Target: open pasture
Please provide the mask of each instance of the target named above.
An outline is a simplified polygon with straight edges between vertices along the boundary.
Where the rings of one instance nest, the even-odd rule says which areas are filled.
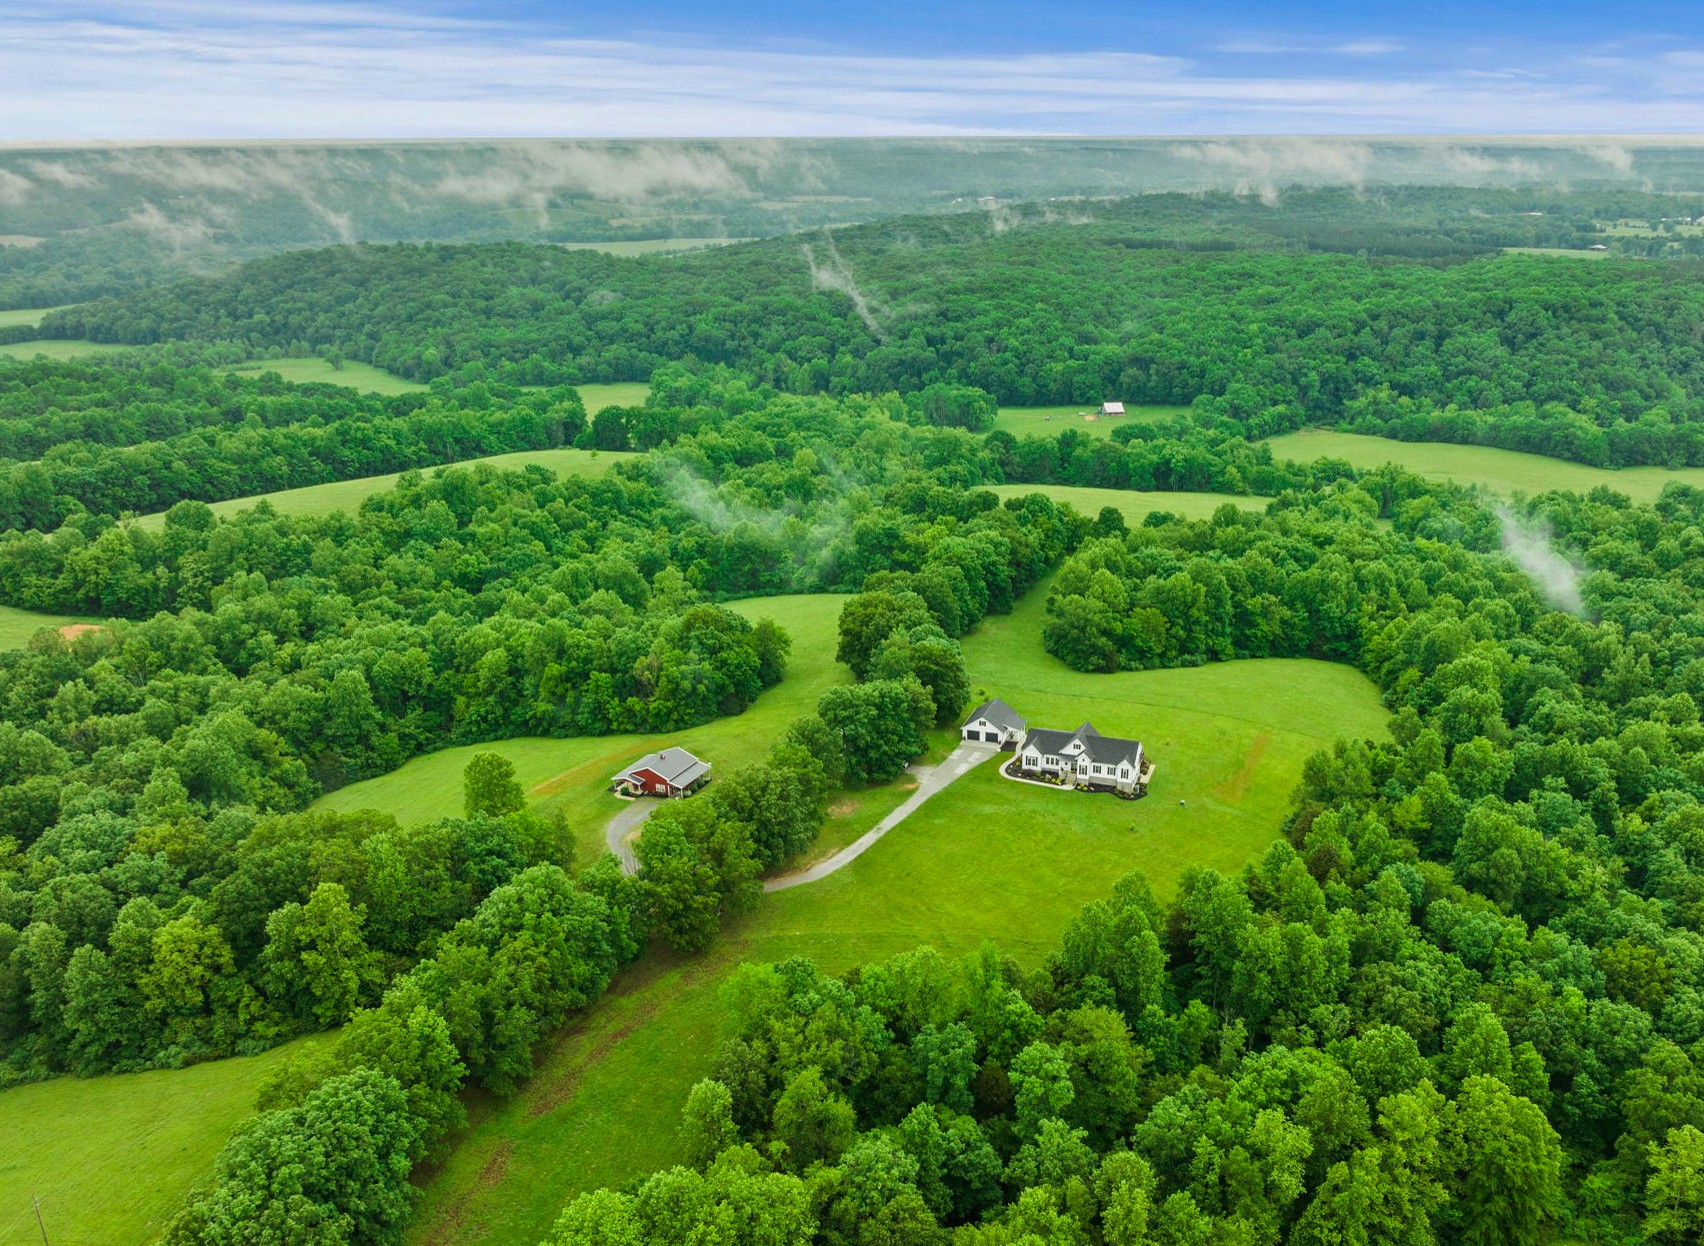
[[[611,406],[635,407],[643,405],[650,393],[649,382],[615,382],[611,383],[582,384],[576,387],[588,414],[594,416],[600,411]]]
[[[356,511],[366,497],[392,489],[402,473],[393,473],[226,500],[210,504],[217,515],[230,516],[253,507],[263,499],[279,513],[289,515],[323,515],[335,510]],[[521,451],[446,465],[462,467],[484,462],[509,471],[535,464],[548,468],[560,476],[593,476],[603,473],[612,463],[631,456],[625,453],[560,449]],[[163,511],[138,517],[137,524],[155,529],[164,525]],[[437,467],[417,469],[429,474]]]
[[[1129,405],[1124,416],[1085,418],[1094,414],[1100,403],[1044,407],[1000,407],[994,426],[995,430],[1008,432],[1015,436],[1035,435],[1053,437],[1068,428],[1078,430],[1089,437],[1110,438],[1114,430],[1129,423],[1188,413],[1188,406],[1151,405],[1145,406]]]
[[[1594,260],[1605,260],[1617,254],[1610,251],[1598,251],[1570,248],[1516,246],[1508,246],[1501,249],[1506,254],[1571,259]]]
[[[682,238],[571,242],[558,244],[569,250],[591,250],[617,256],[631,256],[678,253],[728,245],[750,240],[743,238],[717,237],[692,237]]]
[[[1105,732],[1139,735],[1158,762],[1152,795],[1138,802],[1012,783],[989,762],[936,796],[849,867],[815,884],[769,895],[700,959],[650,955],[544,1053],[536,1077],[512,1100],[475,1102],[471,1125],[449,1160],[430,1177],[410,1241],[441,1246],[473,1242],[537,1246],[567,1197],[580,1190],[625,1181],[679,1158],[675,1140],[679,1109],[691,1084],[709,1072],[721,1016],[719,987],[737,964],[804,954],[837,971],[929,942],[951,955],[971,951],[988,937],[1032,965],[1052,949],[1070,916],[1131,868],[1145,870],[1164,894],[1190,863],[1234,871],[1273,841],[1304,758],[1339,736],[1381,736],[1387,719],[1372,684],[1348,667],[1307,661],[1240,662],[1183,670],[1097,675],[1074,673],[1041,650],[1046,586],[1034,590],[1010,617],[990,619],[964,642],[974,696],[1001,694],[1036,725],[1074,726],[1087,717]],[[871,826],[892,803],[874,800],[851,819]],[[574,783],[598,784],[602,773],[587,767]],[[806,650],[795,619],[795,664]]]
[[[155,1239],[191,1188],[209,1175],[213,1158],[236,1126],[253,1114],[255,1094],[264,1077],[309,1044],[327,1041],[317,1036],[274,1049],[259,1056],[228,1059],[183,1068],[85,1079],[66,1077],[0,1091],[0,1244],[26,1246],[41,1240],[31,1200],[38,1197],[48,1240],[56,1246],[144,1246]]]
[[[81,357],[124,352],[133,348],[124,345],[67,339],[41,339],[0,345],[0,355],[23,359],[28,359],[41,356],[58,361]]]
[[[56,629],[70,625],[98,623],[98,620],[79,616],[43,613],[0,605],[0,650],[24,647],[38,631],[44,628]]]
[[[60,307],[24,309],[10,309],[0,310],[0,328],[23,326],[33,327],[39,325],[42,319],[50,312],[64,309]]]
[[[1653,500],[1670,480],[1704,488],[1704,467],[1673,470],[1657,467],[1603,469],[1539,455],[1479,446],[1411,442],[1326,430],[1307,430],[1267,440],[1275,458],[1308,462],[1322,457],[1344,460],[1357,469],[1370,469],[1393,462],[1428,479],[1478,485],[1498,494],[1536,494],[1551,490],[1586,492],[1600,484],[1643,503]]]
[[[336,369],[325,359],[308,356],[255,361],[226,368],[220,370],[242,376],[256,377],[266,372],[275,372],[288,382],[333,384],[369,392],[390,395],[426,390],[427,386],[359,361],[345,361]]]
[[[1112,507],[1120,512],[1129,526],[1137,526],[1151,513],[1160,511],[1172,513],[1191,520],[1208,518],[1222,505],[1228,502],[1248,511],[1264,510],[1270,498],[1238,495],[1157,491],[1148,492],[1078,486],[1006,484],[989,487],[1002,498],[1042,493],[1057,503],[1068,503],[1080,513],[1093,518],[1105,507]]]
[[[514,762],[518,780],[540,810],[561,811],[574,831],[583,862],[603,851],[603,827],[624,805],[607,791],[610,777],[645,753],[674,744],[690,749],[724,773],[760,759],[790,721],[813,712],[817,700],[828,687],[851,677],[833,658],[842,595],[818,594],[757,598],[729,604],[752,621],[768,617],[785,629],[794,642],[785,679],[743,714],[666,735],[626,735],[556,739],[531,737],[447,749],[414,759],[392,773],[345,787],[321,797],[318,806],[344,811],[374,807],[408,824],[462,812],[462,769],[476,752],[498,752]],[[871,802],[865,800],[846,810],[838,821],[855,821]],[[869,819],[871,823],[900,799],[902,785]]]

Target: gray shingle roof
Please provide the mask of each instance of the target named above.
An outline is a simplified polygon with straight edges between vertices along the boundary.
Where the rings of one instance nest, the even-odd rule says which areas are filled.
[[[1005,730],[1024,730],[1026,721],[1011,707],[1001,699],[995,698],[972,710],[965,721],[966,725],[979,719],[984,719]]]
[[[689,752],[679,747],[671,747],[644,757],[613,778],[618,780],[633,778],[638,770],[644,769],[653,771],[675,787],[685,787],[696,781],[709,771],[710,764],[701,761]]]
[[[1026,736],[1022,747],[1026,750],[1033,745],[1043,755],[1059,755],[1066,744],[1076,739],[1083,744],[1082,754],[1091,762],[1102,765],[1135,764],[1141,749],[1139,741],[1101,735],[1091,723],[1085,722],[1075,732],[1041,728],[1031,729]]]

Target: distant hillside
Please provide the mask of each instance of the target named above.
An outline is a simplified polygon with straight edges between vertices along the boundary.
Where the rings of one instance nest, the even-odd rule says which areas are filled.
[[[112,294],[175,276],[283,250],[354,241],[650,241],[677,238],[756,237],[904,214],[989,210],[1009,201],[1221,190],[1272,198],[1288,188],[1345,184],[1360,189],[1389,185],[1564,186],[1674,192],[1704,187],[1704,149],[1672,140],[1369,140],[1269,138],[1208,140],[1002,139],[606,141],[554,140],[489,142],[123,146],[0,149],[0,308],[45,307]]]
[[[1495,192],[1407,190],[1364,201],[1346,192],[1312,192],[1273,208],[1254,198],[1168,196],[1008,207],[993,215],[905,218],[667,258],[625,258],[532,245],[344,247],[265,258],[230,274],[53,313],[41,333],[101,341],[222,343],[232,353],[336,351],[420,382],[469,368],[521,385],[646,380],[659,365],[684,359],[731,366],[756,381],[799,392],[916,392],[939,382],[981,388],[1005,404],[1192,403],[1258,437],[1323,422],[1418,439],[1482,441],[1602,464],[1704,462],[1704,288],[1695,262],[1579,264],[1499,252],[1517,238],[1565,241],[1591,226],[1580,202]]]

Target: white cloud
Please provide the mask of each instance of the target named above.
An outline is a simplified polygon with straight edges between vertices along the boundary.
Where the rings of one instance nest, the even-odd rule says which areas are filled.
[[[1384,38],[1367,38],[1336,42],[1286,39],[1241,38],[1215,45],[1215,50],[1225,53],[1243,55],[1312,55],[1373,56],[1394,54],[1405,50],[1405,45],[1397,40]]]
[[[11,0],[0,58],[8,105],[0,113],[0,141],[208,138],[797,135],[1411,133],[1696,131],[1704,90],[1690,51],[1652,52],[1640,73],[1588,64],[1582,54],[1543,63],[1422,70],[1404,61],[1380,61],[1380,73],[1235,72],[1222,61],[1117,51],[1015,55],[850,55],[814,47],[708,48],[687,43],[575,38],[502,21],[419,15],[377,2],[217,4],[209,0],[118,0],[100,7]],[[1361,38],[1316,44],[1243,41],[1223,45],[1243,52],[1340,55],[1345,70],[1401,49],[1392,39]]]

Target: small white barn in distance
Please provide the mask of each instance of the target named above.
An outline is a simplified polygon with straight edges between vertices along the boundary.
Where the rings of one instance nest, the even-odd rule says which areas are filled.
[[[1026,721],[1001,699],[995,698],[974,709],[961,729],[961,739],[966,742],[997,744],[1001,746],[1014,745],[1023,737],[1026,727]]]
[[[1113,401],[1106,401],[1101,404],[1097,413],[1102,416],[1125,416],[1125,408],[1123,402]]]

